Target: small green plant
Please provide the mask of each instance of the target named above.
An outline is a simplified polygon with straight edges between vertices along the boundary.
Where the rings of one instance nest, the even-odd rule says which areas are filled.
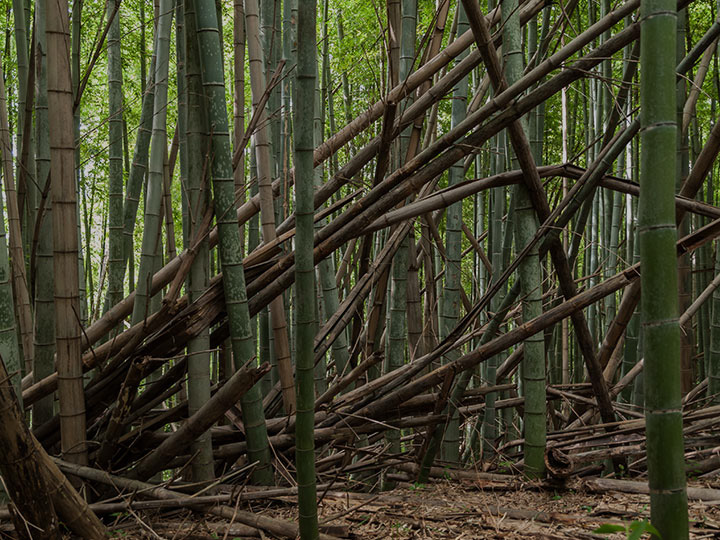
[[[511,471],[513,464],[511,461],[500,461],[498,465],[498,471],[501,473],[506,473]]]
[[[588,513],[590,513],[594,510],[593,506],[589,505],[586,505],[582,506],[582,509]]]
[[[424,483],[414,482],[410,487],[411,490],[421,490],[425,488],[425,484]]]
[[[594,530],[593,533],[600,534],[610,534],[618,532],[625,532],[627,540],[640,540],[644,534],[651,534],[656,536],[657,538],[662,539],[662,537],[655,527],[646,520],[635,520],[630,523],[626,523],[622,525],[612,524],[604,524]]]
[[[555,501],[563,499],[562,498],[562,496],[556,492],[555,493],[552,498],[552,500],[556,500]]]

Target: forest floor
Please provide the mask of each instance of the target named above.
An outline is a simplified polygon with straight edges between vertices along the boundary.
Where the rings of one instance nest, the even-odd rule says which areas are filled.
[[[321,492],[320,519],[328,534],[357,539],[530,539],[613,539],[628,538],[627,533],[599,534],[592,531],[605,524],[629,526],[649,519],[649,496],[616,492],[594,493],[585,490],[579,481],[574,481],[557,490],[535,489],[532,485],[490,486],[486,483],[453,480],[424,485],[404,484],[392,490],[376,494],[329,491]],[[123,515],[111,528],[116,538],[139,538],[200,540],[248,538],[233,524],[210,516],[183,510],[164,514]],[[693,539],[720,538],[720,501],[690,501],[691,535]],[[244,509],[279,519],[296,520],[296,497],[278,497],[243,505]],[[258,537],[270,539],[273,535],[258,533]],[[694,487],[708,486],[694,481]]]

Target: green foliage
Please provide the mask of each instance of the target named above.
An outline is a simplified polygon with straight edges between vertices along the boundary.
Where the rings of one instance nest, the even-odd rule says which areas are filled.
[[[640,540],[645,535],[653,535],[659,539],[662,540],[662,537],[655,527],[647,520],[635,520],[633,521],[622,525],[614,524],[604,524],[594,530],[593,533],[602,534],[625,533],[627,540]]]

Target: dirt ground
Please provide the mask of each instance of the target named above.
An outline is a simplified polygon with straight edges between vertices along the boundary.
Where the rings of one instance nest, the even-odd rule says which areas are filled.
[[[574,539],[628,538],[626,533],[596,534],[594,530],[604,524],[631,526],[632,522],[649,519],[649,498],[645,495],[618,493],[593,494],[571,489],[553,491],[516,487],[509,489],[481,487],[470,482],[447,481],[423,486],[406,485],[378,494],[325,492],[319,508],[321,524],[328,526],[325,532],[342,537],[361,539]],[[248,538],[236,524],[209,516],[182,510],[160,514],[123,515],[110,527],[116,538],[193,539],[231,539]],[[691,535],[693,539],[720,538],[720,501],[690,501]],[[295,497],[279,497],[243,505],[244,509],[275,518],[295,520]],[[269,538],[274,536],[263,533],[256,537]]]

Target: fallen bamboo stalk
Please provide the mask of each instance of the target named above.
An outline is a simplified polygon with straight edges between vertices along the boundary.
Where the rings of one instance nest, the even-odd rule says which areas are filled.
[[[581,485],[589,491],[600,493],[613,492],[617,492],[649,495],[649,488],[647,482],[641,482],[637,481],[605,478],[582,479]],[[720,502],[720,490],[709,488],[687,487],[687,493],[688,499],[704,501]]]
[[[184,423],[182,427],[142,460],[130,473],[130,477],[134,479],[144,479],[149,478],[164,468],[168,461],[189,445],[199,436],[212,426],[229,408],[239,401],[240,397],[251,388],[266,373],[270,371],[270,365],[266,363],[259,367],[248,366],[238,370],[232,376],[210,399],[207,403]]]
[[[109,474],[109,473],[88,467],[76,465],[55,459],[59,467],[66,473],[88,480],[111,486],[118,491],[126,490],[135,492],[138,496],[172,500],[177,499],[185,499],[186,496],[162,487],[136,480]],[[228,506],[213,506],[207,512],[226,519],[235,520],[256,529],[260,529],[279,536],[294,539],[298,536],[298,528],[296,524],[279,520]],[[336,537],[325,534],[320,534],[320,540],[335,540]]]
[[[573,523],[578,519],[559,512],[548,513],[541,511],[514,508],[497,505],[483,505],[482,509],[477,511],[496,516],[501,516],[516,520],[529,521],[537,521],[543,523]],[[353,500],[364,501],[364,505],[368,505],[374,502],[385,505],[399,505],[403,506],[408,504],[408,498],[399,496],[380,494],[369,494],[363,493],[330,491],[326,493],[326,497],[338,500]],[[448,501],[443,499],[436,499],[423,497],[421,502],[425,505],[441,507],[448,507]],[[352,510],[360,507],[359,505]]]

